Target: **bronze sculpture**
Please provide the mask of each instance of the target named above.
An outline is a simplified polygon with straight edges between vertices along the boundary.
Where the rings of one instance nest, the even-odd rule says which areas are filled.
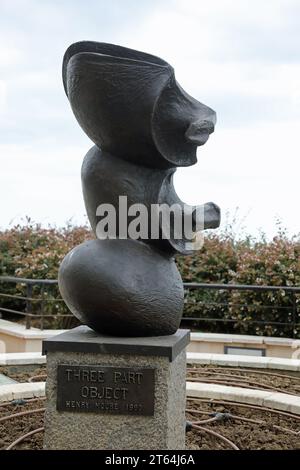
[[[103,213],[99,215],[98,206],[110,204],[118,211],[120,207],[120,196],[125,196],[129,206],[142,204],[148,211],[149,218],[147,228],[137,239],[121,236],[120,219],[116,223],[115,239],[98,239],[86,242],[72,250],[63,260],[59,274],[59,284],[62,296],[74,315],[95,330],[102,333],[125,336],[152,336],[173,334],[179,328],[183,307],[183,290],[182,281],[173,259],[175,253],[190,254],[190,239],[184,234],[178,239],[172,220],[168,225],[169,233],[167,237],[164,225],[158,220],[158,236],[153,236],[150,230],[151,207],[161,204],[169,207],[175,204],[182,208],[182,217],[189,213],[193,229],[201,223],[204,229],[218,227],[220,222],[220,210],[215,204],[209,203],[199,206],[186,206],[178,197],[173,186],[173,176],[177,166],[188,166],[196,163],[196,148],[205,143],[214,129],[216,118],[215,112],[191,97],[176,82],[173,68],[165,61],[149,54],[110,44],[91,42],[79,42],[70,46],[65,54],[63,62],[63,79],[65,90],[76,118],[83,129],[95,144],[86,155],[82,167],[82,183],[85,206],[94,233],[98,236],[97,227]]]

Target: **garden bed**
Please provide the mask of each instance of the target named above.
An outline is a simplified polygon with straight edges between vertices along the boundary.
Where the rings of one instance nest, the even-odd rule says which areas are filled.
[[[187,368],[187,380],[205,383],[215,383],[223,385],[235,386],[250,389],[272,391],[296,395],[300,395],[300,375],[294,375],[293,372],[281,370],[277,371],[259,369],[231,367],[225,367],[210,365],[195,365],[195,366]]]
[[[285,450],[300,449],[300,415],[278,410],[274,410],[255,405],[218,400],[187,398],[186,413],[188,424],[188,431],[186,435],[186,448],[190,450],[211,450],[232,449],[267,450]],[[17,400],[13,403],[0,404],[0,449],[5,449],[12,445],[19,438],[33,432],[35,433],[30,435],[20,442],[13,445],[13,449],[43,449],[43,428],[45,399],[37,398],[30,400]],[[294,395],[299,393],[300,378],[285,371],[279,372],[211,366],[196,366],[188,368],[187,380],[209,383],[221,383],[226,385],[264,390],[275,390]],[[22,372],[20,367],[14,373],[11,367],[0,367],[0,371],[19,381],[37,380],[36,376],[45,376],[45,366],[34,366],[31,371],[27,369]],[[30,411],[34,413],[23,414]]]
[[[249,408],[229,403],[222,404],[193,399],[187,399],[187,409],[192,411],[187,412],[187,420],[195,423],[200,420],[202,430],[196,428],[189,431],[186,437],[186,445],[189,450],[212,450],[231,449],[232,445],[224,441],[224,437],[240,449],[264,450],[271,449],[283,450],[300,449],[300,434],[296,435],[300,428],[300,418],[286,416],[280,413],[258,409]],[[10,415],[12,418],[0,423],[0,449],[5,449],[21,436],[43,427],[45,400],[41,399],[36,399],[22,404],[15,404],[0,407],[0,418]],[[40,431],[16,445],[14,449],[42,449],[43,443],[43,432]],[[11,415],[30,410],[41,410],[31,414],[13,417]],[[203,423],[203,421],[210,420],[217,416],[217,421],[209,423]],[[229,412],[234,418],[226,417]],[[210,431],[219,434],[213,436]],[[242,421],[246,419],[251,421]]]
[[[0,374],[5,375],[18,382],[23,383],[21,382],[46,381],[46,365],[28,365],[18,366],[11,365],[9,366],[0,366]]]

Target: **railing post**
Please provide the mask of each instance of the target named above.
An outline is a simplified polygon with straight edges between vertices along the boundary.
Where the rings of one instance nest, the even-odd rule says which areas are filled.
[[[26,329],[30,329],[31,327],[31,319],[32,307],[32,303],[30,299],[32,296],[32,284],[28,283],[26,286],[26,298],[27,296],[26,305]]]
[[[292,313],[292,318],[293,332],[292,337],[295,338],[297,337],[296,327],[297,321],[297,311],[296,296],[295,292],[292,291],[292,302],[293,306]]]
[[[44,326],[44,315],[45,297],[45,284],[42,284],[41,291],[41,300],[40,311],[41,315],[40,320],[40,329],[43,330]]]

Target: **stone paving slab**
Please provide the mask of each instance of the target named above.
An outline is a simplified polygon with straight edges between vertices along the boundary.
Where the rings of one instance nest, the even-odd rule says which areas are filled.
[[[198,353],[192,352],[187,352],[187,364],[202,364],[235,367],[262,368],[283,370],[300,372],[300,360],[298,359],[281,358],[271,357],[254,357],[241,355],[219,354]]]
[[[186,387],[186,392],[188,397],[202,398],[222,400],[226,400],[234,402],[239,402],[262,406],[279,410],[291,412],[300,415],[300,396],[295,396],[279,392],[273,392],[236,387],[219,385],[220,384],[207,384],[203,383],[187,382]]]
[[[300,340],[297,340],[290,338],[269,337],[265,336],[243,335],[235,334],[209,333],[191,332],[191,341],[212,342],[230,343],[251,344],[264,344],[268,345],[289,346],[296,347],[300,346]]]
[[[41,364],[45,364],[46,362],[46,357],[44,356],[39,352],[22,352],[18,353],[1,353],[0,356],[0,366],[15,365],[20,365]]]
[[[18,382],[14,380],[7,376],[3,374],[0,374],[0,386],[16,383]]]
[[[16,399],[27,398],[32,398],[45,396],[45,382],[39,382],[37,383],[19,383],[15,384],[3,385],[0,388],[0,402],[4,402],[9,401]]]

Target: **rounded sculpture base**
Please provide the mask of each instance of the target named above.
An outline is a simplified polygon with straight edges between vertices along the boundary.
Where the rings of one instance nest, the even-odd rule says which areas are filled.
[[[83,323],[100,333],[111,334],[115,336],[152,336],[169,335],[175,333],[179,327],[182,315],[183,305],[183,287],[181,278],[175,263],[172,258],[142,242],[121,239],[111,240],[90,240],[76,247],[64,258],[59,271],[59,285],[62,296],[72,313]]]

